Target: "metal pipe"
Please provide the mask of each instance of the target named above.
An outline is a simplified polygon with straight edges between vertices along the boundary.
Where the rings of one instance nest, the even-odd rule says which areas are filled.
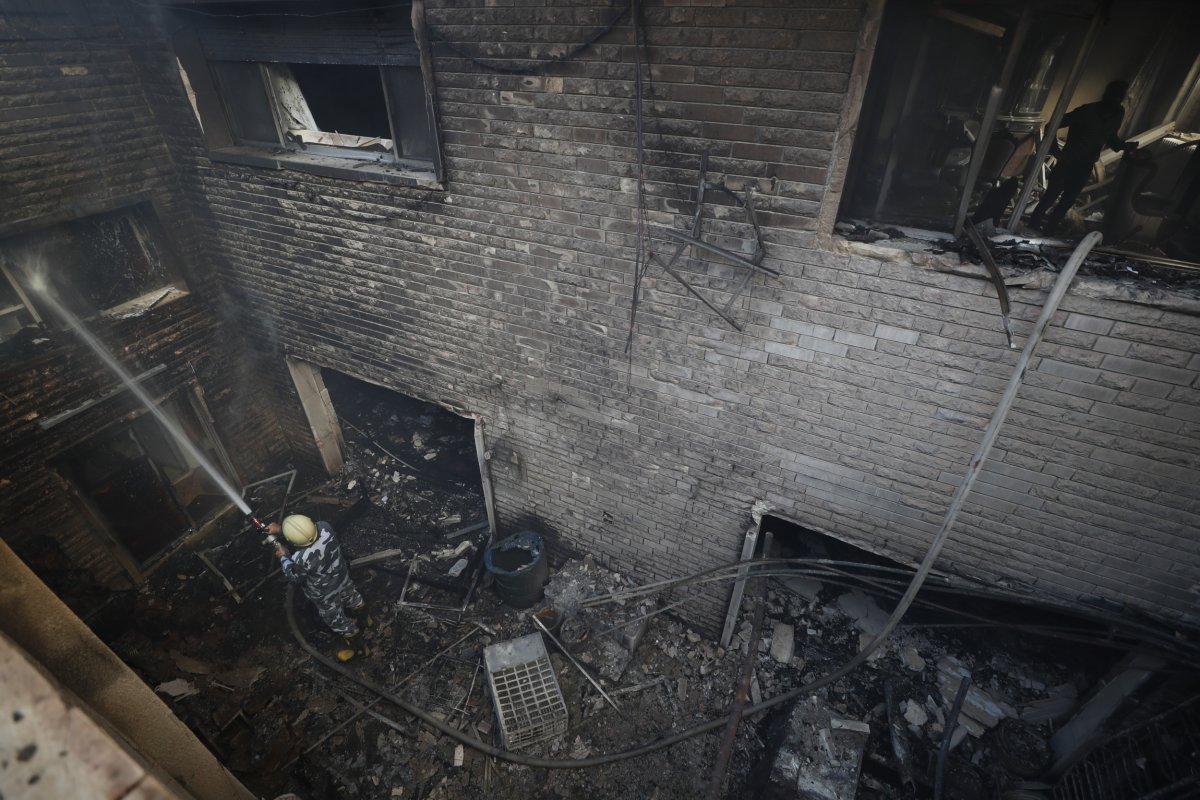
[[[1010,82],[1032,18],[1032,11],[1030,3],[1026,1],[1010,41],[1004,63],[995,85],[991,88],[970,161],[955,217],[953,232],[956,237],[961,235],[970,200],[982,166],[983,160],[991,140],[1001,102]]]
[[[669,238],[690,244],[700,249],[725,258],[741,266],[764,273],[773,277],[777,277],[781,274],[775,270],[761,265],[727,249],[711,244],[672,228],[654,225],[649,227]]]
[[[485,503],[485,508],[488,520],[489,530],[488,547],[493,541],[497,532],[496,512],[484,434],[484,421],[482,417],[475,415],[474,436],[478,464]]]
[[[684,277],[666,263],[662,262],[655,253],[651,252],[648,259],[657,263],[672,277],[677,281],[690,293],[732,327],[740,332],[742,331],[741,326],[721,309],[716,306],[695,289]]]
[[[975,226],[972,224],[967,227],[968,236],[980,255],[996,289],[1000,306],[1002,322],[1009,349],[1016,349],[1010,325],[1010,304],[1005,283],[986,241]]]
[[[623,716],[621,709],[600,685],[549,630],[535,614],[531,618],[540,631],[548,637],[562,653],[578,670],[616,711]]]
[[[766,601],[765,592],[759,591],[753,618],[751,638],[741,668],[741,673],[728,719],[712,772],[707,796],[708,800],[719,800],[737,736],[737,731],[744,714],[744,710],[749,698],[754,662],[758,652],[757,644],[761,631]]]
[[[943,736],[940,744],[936,766],[934,785],[934,800],[941,800],[943,793],[945,767],[958,717],[972,680],[969,676],[965,676],[961,680],[950,711],[943,729]]]
[[[1049,153],[1052,144],[1056,139],[1056,133],[1081,77],[1084,64],[1098,35],[1102,20],[1103,9],[1099,8],[1093,16],[1089,27],[1081,44],[1071,71],[1060,95],[1035,155],[1026,168],[1021,190],[1009,220],[1009,229],[1014,228],[1020,222],[1032,191],[1034,177],[1042,166]]]
[[[877,220],[881,218],[889,198],[897,164],[899,160],[899,151],[905,123],[908,118],[924,72],[928,47],[932,34],[933,21],[931,16],[925,22],[911,72],[907,78],[907,90],[892,132],[889,157],[885,167],[872,216]]]
[[[719,642],[721,647],[728,648],[732,635],[750,567],[747,562],[753,560],[754,554],[762,528],[761,521],[753,527],[747,530],[745,534],[741,554],[741,561],[743,565],[739,567],[738,578],[733,587],[729,607]]]

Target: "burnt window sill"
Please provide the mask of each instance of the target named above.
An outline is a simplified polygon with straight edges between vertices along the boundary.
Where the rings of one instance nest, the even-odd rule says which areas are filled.
[[[105,319],[119,320],[142,316],[156,308],[166,305],[190,293],[181,283],[164,286],[158,287],[119,305],[100,311],[98,316]]]
[[[374,161],[344,158],[313,153],[290,151],[275,151],[250,147],[232,147],[209,151],[209,158],[213,161],[244,166],[281,170],[288,169],[333,178],[435,189],[445,188],[437,180],[432,170],[420,171],[399,165],[385,164]]]

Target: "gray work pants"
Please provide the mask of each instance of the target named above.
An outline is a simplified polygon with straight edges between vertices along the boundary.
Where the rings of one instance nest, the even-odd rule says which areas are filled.
[[[349,635],[357,631],[355,622],[346,615],[345,608],[356,609],[364,605],[364,600],[351,580],[348,578],[339,588],[319,598],[311,598],[324,622],[336,633],[343,635]]]

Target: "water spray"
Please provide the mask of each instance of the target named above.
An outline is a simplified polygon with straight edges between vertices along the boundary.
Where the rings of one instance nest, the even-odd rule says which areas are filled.
[[[38,272],[30,271],[28,285],[50,309],[84,341],[157,420],[172,439],[210,476],[220,489],[249,519],[252,525],[260,532],[267,533],[267,526],[252,514],[250,507],[228,480],[186,435],[178,423],[166,414],[124,368],[94,334],[90,332],[76,316],[62,305],[51,293],[43,276]]]

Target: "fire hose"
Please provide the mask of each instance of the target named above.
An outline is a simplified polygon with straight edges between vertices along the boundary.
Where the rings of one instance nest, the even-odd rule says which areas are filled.
[[[859,667],[883,644],[904,617],[931,571],[1011,408],[1037,345],[1088,252],[1101,240],[1101,235],[1093,231],[1081,241],[1062,270],[1031,332],[987,428],[950,503],[940,527],[902,597],[882,630],[861,650],[833,671],[804,685],[745,708],[744,717],[758,714],[833,684]],[[451,726],[372,680],[349,669],[325,655],[309,643],[298,626],[294,607],[295,585],[288,585],[285,602],[286,616],[293,635],[299,645],[315,661],[386,700],[440,733],[483,754],[513,763],[547,769],[573,769],[597,767],[653,753],[699,735],[718,730],[728,723],[728,715],[624,751],[579,759],[552,759],[525,755],[496,747]],[[357,559],[351,566],[365,559]]]

